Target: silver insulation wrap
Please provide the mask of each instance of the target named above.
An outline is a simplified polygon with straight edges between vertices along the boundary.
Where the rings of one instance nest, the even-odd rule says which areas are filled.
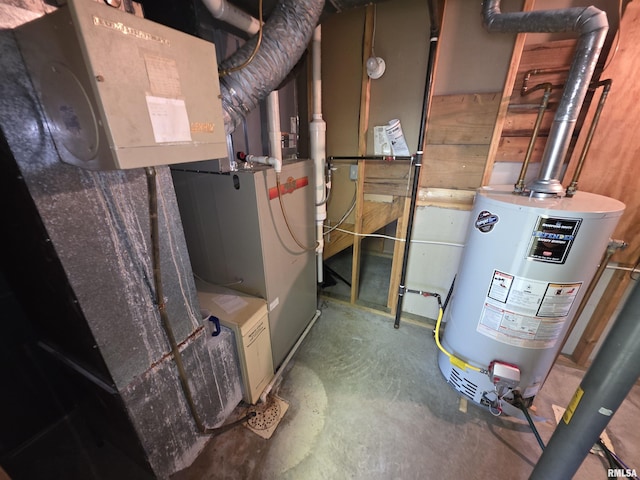
[[[228,74],[220,79],[224,122],[226,135],[232,133],[241,122],[243,117],[257,106],[259,101],[263,99],[281,83],[302,56],[310,40],[323,8],[325,0],[283,0],[276,7],[263,28],[262,44],[253,60],[244,69]],[[251,54],[257,41],[257,34],[244,44],[237,52],[220,64],[220,70],[225,70],[242,64]]]

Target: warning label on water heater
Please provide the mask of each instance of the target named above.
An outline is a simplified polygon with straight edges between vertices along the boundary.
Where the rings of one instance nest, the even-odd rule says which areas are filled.
[[[544,349],[554,346],[561,334],[571,308],[583,282],[565,283],[546,282],[512,275],[503,271],[494,270],[481,316],[478,324],[477,331],[500,342],[519,347]]]

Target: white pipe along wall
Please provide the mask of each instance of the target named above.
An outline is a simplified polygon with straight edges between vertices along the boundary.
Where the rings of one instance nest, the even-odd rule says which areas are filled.
[[[230,4],[225,0],[203,0],[204,4],[214,18],[221,20],[249,34],[254,35],[259,31],[260,25],[259,20],[256,19],[235,6]]]
[[[277,90],[273,90],[267,97],[267,119],[268,127],[269,151],[271,156],[282,160],[281,130],[279,106],[279,94]]]

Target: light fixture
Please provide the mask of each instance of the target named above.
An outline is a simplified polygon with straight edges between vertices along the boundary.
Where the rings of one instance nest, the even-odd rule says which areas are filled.
[[[366,67],[368,76],[372,79],[378,79],[384,74],[386,66],[385,61],[380,57],[371,56],[367,59],[366,63]]]
[[[378,79],[384,74],[386,67],[385,61],[380,57],[376,56],[374,48],[375,42],[376,29],[377,19],[377,7],[378,6],[374,5],[373,18],[373,28],[371,36],[371,53],[369,57],[366,62],[366,68],[369,78],[374,79]]]

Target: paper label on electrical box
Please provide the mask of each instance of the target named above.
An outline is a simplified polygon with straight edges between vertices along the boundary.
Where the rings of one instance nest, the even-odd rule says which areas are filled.
[[[570,309],[581,286],[581,282],[569,283],[552,283],[515,276],[505,272],[494,270],[483,309],[477,327],[478,332],[506,344],[527,348],[544,349],[554,346],[561,334]]]
[[[391,155],[391,148],[387,134],[385,126],[374,126],[374,155]]]
[[[190,129],[190,125],[184,100],[180,99],[168,98],[151,96],[147,95],[146,101],[154,137],[156,143],[185,142],[192,142]]]
[[[174,59],[153,55],[146,54],[144,57],[150,91],[153,95],[166,97],[177,98],[182,96],[180,80],[177,65]]]

